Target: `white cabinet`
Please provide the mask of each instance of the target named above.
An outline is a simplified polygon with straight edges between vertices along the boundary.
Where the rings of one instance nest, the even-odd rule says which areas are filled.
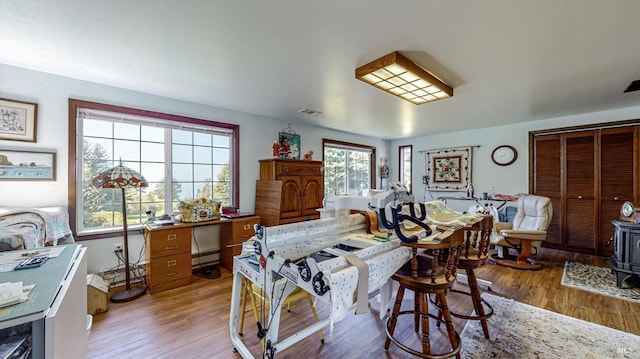
[[[24,285],[35,284],[28,301],[5,308],[0,312],[0,333],[17,329],[22,332],[31,333],[32,345],[32,358],[85,358],[88,338],[87,323],[87,314],[86,280],[87,276],[86,249],[77,244],[65,245],[64,251],[57,258],[51,258],[38,268],[0,273],[0,282],[15,282],[22,281]]]

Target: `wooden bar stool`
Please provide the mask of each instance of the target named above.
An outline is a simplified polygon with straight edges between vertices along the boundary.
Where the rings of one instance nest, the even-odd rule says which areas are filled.
[[[456,276],[456,271],[461,247],[464,242],[463,229],[450,230],[448,236],[437,241],[419,241],[412,243],[403,242],[402,245],[412,247],[412,259],[391,277],[400,283],[392,314],[386,321],[386,333],[385,350],[389,350],[391,341],[404,351],[423,358],[438,358],[460,357],[461,340],[453,325],[451,315],[447,306],[446,291],[451,287]],[[422,351],[417,351],[400,342],[394,335],[398,317],[404,314],[414,314],[414,329],[417,334],[421,328],[421,337]],[[448,352],[437,354],[431,354],[430,332],[429,317],[439,322],[445,321],[451,348]],[[444,320],[440,317],[429,313],[427,295],[434,294],[438,297],[439,306]],[[414,292],[414,310],[401,311],[402,301],[406,288]],[[424,253],[418,253],[418,249],[425,250]]]
[[[470,295],[476,315],[466,315],[454,312],[450,312],[452,316],[468,320],[480,320],[485,338],[489,339],[489,333],[487,319],[492,316],[494,312],[493,307],[482,298],[480,290],[475,273],[475,269],[485,264],[488,258],[488,250],[490,243],[490,238],[493,227],[493,217],[489,215],[483,217],[481,221],[464,228],[465,234],[465,240],[462,246],[457,268],[465,270],[468,282],[469,292],[466,292],[452,288],[451,291],[458,293]],[[487,309],[485,312],[485,305]]]

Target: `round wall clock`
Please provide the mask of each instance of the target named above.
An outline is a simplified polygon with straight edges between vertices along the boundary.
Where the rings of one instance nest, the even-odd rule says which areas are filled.
[[[511,164],[515,162],[517,158],[517,150],[513,146],[507,145],[502,145],[495,148],[492,153],[491,157],[494,163],[501,166],[506,166]]]

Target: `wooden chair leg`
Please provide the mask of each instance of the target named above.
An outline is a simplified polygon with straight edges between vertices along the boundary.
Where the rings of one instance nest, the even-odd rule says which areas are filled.
[[[474,270],[469,267],[466,271],[469,286],[473,304],[476,315],[480,317],[485,317],[485,312],[482,303],[481,295],[476,276]],[[485,338],[489,340],[489,331],[488,326],[487,319],[481,319],[481,324]]]
[[[252,311],[253,309],[254,316],[256,323],[260,321],[260,318],[258,313],[256,299],[256,295],[252,292],[250,286],[249,288],[249,297],[251,301]]]
[[[414,330],[417,334],[419,332],[420,318],[420,307],[421,309],[420,303],[420,299],[421,295],[417,292],[414,292]]]
[[[437,314],[438,319],[442,319],[442,310],[440,307],[440,302],[438,297],[436,296],[435,304],[438,309]],[[436,326],[438,328],[440,328],[441,322],[442,321],[437,321]]]
[[[422,330],[421,336],[422,346],[422,352],[429,354],[431,353],[430,342],[430,335],[429,312],[427,297],[427,294],[421,293],[419,296],[419,301],[420,311]]]
[[[245,318],[246,308],[246,303],[247,295],[249,294],[250,288],[248,288],[249,282],[248,284],[246,279],[243,279],[242,293],[241,308],[240,319],[238,331],[239,335],[243,335],[244,322]]]
[[[401,305],[405,290],[403,286],[400,286],[397,293],[395,302],[391,317],[389,319],[388,329],[390,335],[393,335],[397,322],[398,315],[401,309]],[[391,341],[389,337],[387,336],[384,347],[386,351],[389,349]]]
[[[307,294],[307,300],[311,310],[314,318],[317,323],[319,320],[317,313],[313,304],[312,298],[311,294]],[[324,338],[323,334],[322,329],[318,329],[318,334],[322,344],[324,344]]]
[[[443,292],[437,294],[441,307],[443,316],[445,321],[452,348],[458,347],[458,336],[453,325],[451,315],[448,306],[445,293]],[[456,355],[456,358],[460,359],[460,354],[459,351]]]

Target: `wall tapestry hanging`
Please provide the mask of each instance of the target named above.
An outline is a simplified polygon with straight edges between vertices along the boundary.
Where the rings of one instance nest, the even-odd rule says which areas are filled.
[[[429,150],[425,151],[425,166],[429,178],[428,185],[428,190],[445,191],[464,191],[471,182],[472,170],[472,146],[460,147]]]
[[[300,160],[300,137],[291,127],[290,123],[289,126],[281,131],[278,135],[278,158],[295,159]]]

